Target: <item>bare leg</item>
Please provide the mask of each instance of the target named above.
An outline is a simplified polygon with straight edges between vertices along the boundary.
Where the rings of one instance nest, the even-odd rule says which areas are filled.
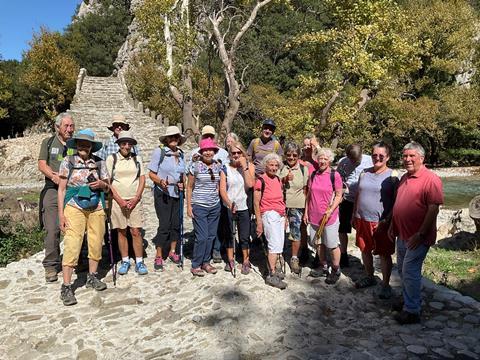
[[[365,271],[367,276],[372,277],[374,276],[373,259],[372,253],[370,252],[362,252],[361,255],[362,255],[362,259],[364,266]]]
[[[276,263],[278,256],[278,254],[274,253],[268,253],[268,259],[269,267],[269,271],[273,273],[275,270]]]
[[[292,241],[292,256],[298,257],[298,255],[300,248],[301,242],[299,241]]]
[[[162,258],[162,247],[158,246],[156,248],[156,257],[158,258]]]
[[[97,271],[98,266],[99,262],[95,260],[89,259],[89,273],[96,273]]]
[[[128,256],[128,242],[127,238],[126,229],[118,229],[118,244],[121,256],[123,258]]]
[[[317,250],[319,257],[321,266],[327,265],[326,253],[326,249],[325,245],[321,244],[317,249]]]
[[[249,261],[249,249],[242,249],[243,259],[243,263],[248,263]],[[232,251],[232,259],[233,257],[233,249]],[[228,248],[227,250],[227,255],[228,253]]]
[[[143,240],[141,234],[140,228],[130,228],[130,232],[132,236],[133,240],[133,246],[135,255],[137,258],[142,257],[143,257]],[[125,256],[129,255],[128,254],[128,243],[127,245],[127,252]],[[122,257],[124,256],[122,252]]]
[[[170,253],[175,253],[176,251],[176,249],[177,241],[171,241],[170,248]]]
[[[227,257],[228,261],[232,261],[234,260],[233,253],[233,248],[226,248]]]
[[[339,233],[340,247],[341,252],[343,253],[347,253],[348,238],[348,234],[346,233]]]
[[[332,261],[332,267],[338,269],[340,266],[340,258],[341,252],[339,247],[337,247],[333,249],[330,249],[330,253]]]
[[[71,282],[73,271],[73,267],[72,267],[64,265],[62,266],[63,280],[64,284],[70,284]]]
[[[383,280],[383,285],[385,286],[389,285],[390,278],[392,270],[392,259],[391,255],[384,255],[386,256],[381,255],[380,257],[381,263],[382,276]]]

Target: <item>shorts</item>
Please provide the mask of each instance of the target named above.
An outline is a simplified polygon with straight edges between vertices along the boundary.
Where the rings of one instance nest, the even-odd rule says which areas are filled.
[[[300,241],[302,236],[301,231],[301,229],[303,221],[304,209],[300,208],[290,208],[288,209],[287,210],[287,215],[289,223],[290,235],[290,237],[289,235],[291,241]]]
[[[351,233],[352,229],[351,223],[353,215],[353,213],[354,203],[346,200],[344,200],[340,203],[339,208],[339,219],[340,223],[339,228],[339,233]]]
[[[269,253],[278,254],[283,253],[285,230],[285,217],[281,215],[277,212],[273,210],[269,210],[262,214],[262,220],[264,233],[268,244],[268,249]]]
[[[323,231],[321,235],[321,244],[325,246],[329,249],[333,249],[339,246],[339,238],[338,234],[339,224],[338,218],[333,224],[325,226]],[[316,225],[310,224],[310,239],[309,244],[314,248],[316,248],[315,242],[314,237],[315,239],[315,234],[319,227]]]
[[[392,255],[395,251],[395,242],[390,240],[386,235],[386,229],[382,228],[379,228],[379,223],[367,221],[359,218],[354,219],[356,231],[356,244],[362,252],[371,253],[375,255]],[[379,237],[380,233],[376,233],[379,229],[384,235]],[[375,233],[377,236],[373,237]]]
[[[122,209],[115,200],[112,200],[111,221],[112,225],[112,229],[126,229],[127,227],[136,228],[143,228],[143,219],[142,202],[140,201],[132,211],[126,209]]]

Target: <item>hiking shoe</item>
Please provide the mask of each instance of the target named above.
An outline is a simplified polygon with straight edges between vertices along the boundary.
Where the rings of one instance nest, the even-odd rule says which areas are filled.
[[[301,268],[299,263],[299,259],[297,257],[293,258],[293,256],[290,261],[290,267],[292,272],[298,275],[301,271]]]
[[[245,262],[242,264],[241,273],[244,275],[248,275],[251,271],[251,266],[250,262]]]
[[[391,306],[391,310],[397,312],[401,312],[403,309],[404,304],[403,297],[400,297],[393,300]]]
[[[131,261],[122,261],[120,266],[118,270],[118,274],[123,275],[127,274],[131,265],[130,262]]]
[[[382,285],[380,290],[378,294],[378,297],[381,299],[387,300],[391,298],[392,296],[392,289],[390,285],[384,286]]]
[[[344,267],[349,267],[349,258],[347,253],[341,253],[340,263],[340,267],[346,268]]]
[[[102,291],[106,289],[107,287],[106,283],[103,282],[97,278],[98,273],[88,273],[87,276],[86,288],[92,288],[96,290],[97,291]]]
[[[168,257],[173,263],[178,264],[180,263],[180,256],[174,252],[170,252],[168,256]]]
[[[316,278],[323,277],[327,277],[329,273],[328,268],[328,266],[324,266],[326,267],[316,268],[318,269],[312,269],[309,274],[310,277]]]
[[[340,270],[336,270],[338,271],[331,271],[327,276],[325,280],[325,283],[333,285],[334,284],[339,280],[341,274]]]
[[[156,257],[154,261],[154,269],[157,271],[162,271],[164,270],[164,266],[162,257]]]
[[[201,269],[207,273],[211,274],[215,274],[217,273],[217,269],[210,264],[208,263],[206,263],[201,266]]]
[[[57,271],[55,268],[45,268],[45,279],[47,283],[55,282],[58,280],[58,276]]]
[[[216,251],[213,251],[212,258],[214,263],[221,263],[223,260],[220,252]]]
[[[376,285],[376,280],[374,276],[366,276],[368,277],[364,277],[359,280],[355,282],[355,287],[358,289],[369,287]]]
[[[267,275],[266,281],[265,279],[266,284],[279,289],[285,289],[287,286],[287,284],[278,277],[277,274],[273,274],[268,276]]]
[[[421,315],[412,313],[405,311],[401,311],[401,312],[395,315],[394,318],[400,325],[421,323],[420,322],[420,316]]]
[[[234,267],[235,265],[234,266],[234,262],[235,261],[231,260],[225,265],[224,270],[227,272],[233,272]]]
[[[190,270],[193,276],[196,276],[201,277],[205,276],[205,272],[199,267],[197,268],[191,268],[191,270]]]
[[[284,272],[280,270],[281,271],[275,271],[275,275],[281,280],[282,280],[286,277],[285,276]]]
[[[135,267],[135,271],[140,275],[144,275],[148,274],[148,270],[147,267],[143,261],[138,263],[137,263]]]
[[[77,304],[77,301],[75,297],[74,292],[72,288],[72,285],[68,285],[62,284],[61,289],[61,293],[60,298],[65,306],[69,306]]]

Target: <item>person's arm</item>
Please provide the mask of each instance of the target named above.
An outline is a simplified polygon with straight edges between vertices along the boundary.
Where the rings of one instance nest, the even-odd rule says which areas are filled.
[[[65,231],[68,226],[68,222],[65,217],[64,214],[64,204],[66,188],[67,180],[66,178],[60,178],[60,180],[58,190],[57,203],[58,209],[59,227],[61,231],[62,232],[66,232]]]
[[[254,208],[256,220],[256,231],[258,238],[263,232],[263,226],[260,209],[261,189],[255,189],[254,192]]]
[[[139,181],[136,193],[134,198],[130,199],[127,204],[127,207],[131,210],[133,210],[140,201],[144,190],[146,181],[145,176],[146,175],[142,175],[139,177]]]
[[[418,231],[412,236],[408,239],[407,244],[408,249],[416,249],[420,244],[424,243],[426,237],[430,231],[438,215],[439,211],[439,204],[429,204],[427,210],[424,220]]]
[[[46,160],[38,160],[38,168],[41,173],[45,176],[50,179],[56,184],[58,185],[60,181],[60,178],[57,172],[54,172],[50,166],[48,165]]]
[[[248,161],[243,155],[240,159],[240,163],[242,168],[242,173],[245,183],[246,188],[251,188],[254,186],[255,178],[254,173],[255,169],[253,163]]]
[[[192,205],[191,200],[192,202],[192,196],[193,188],[195,180],[194,175],[193,175],[189,173],[188,178],[186,190],[187,210],[187,215],[193,219],[193,214]]]
[[[335,192],[335,196],[333,202],[327,209],[326,213],[328,218],[329,218],[342,201],[343,196],[343,192],[342,189],[336,189]]]
[[[307,226],[308,224],[308,208],[310,200],[311,195],[310,186],[310,179],[309,179],[305,188],[305,205],[304,212],[303,221]]]
[[[220,174],[220,181],[219,192],[222,200],[227,206],[230,210],[232,207],[232,203],[229,198],[228,196],[227,189],[227,180],[225,175],[222,170],[222,172]]]

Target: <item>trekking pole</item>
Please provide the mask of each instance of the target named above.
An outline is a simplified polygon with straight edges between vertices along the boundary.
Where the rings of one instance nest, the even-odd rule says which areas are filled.
[[[108,216],[107,227],[109,243],[110,263],[111,268],[114,287],[116,287],[116,274],[117,272],[116,263],[114,260],[113,250],[112,239],[111,231],[112,227],[111,218],[111,209],[109,209]]]
[[[237,212],[233,213],[233,210],[235,206],[235,202],[233,202],[232,205],[231,209],[232,213],[232,229],[233,255],[233,266],[232,273],[234,278],[236,278],[236,263],[235,265],[236,257],[236,243],[237,225],[237,221],[238,217]]]
[[[184,210],[183,206],[184,198],[184,194],[183,190],[179,190],[179,204],[180,210],[179,208],[180,226],[180,260],[179,267],[180,265],[182,272],[184,268],[184,237],[183,230],[184,232],[183,225],[183,214]],[[183,182],[183,174],[181,174],[180,177],[180,182],[184,183]]]

